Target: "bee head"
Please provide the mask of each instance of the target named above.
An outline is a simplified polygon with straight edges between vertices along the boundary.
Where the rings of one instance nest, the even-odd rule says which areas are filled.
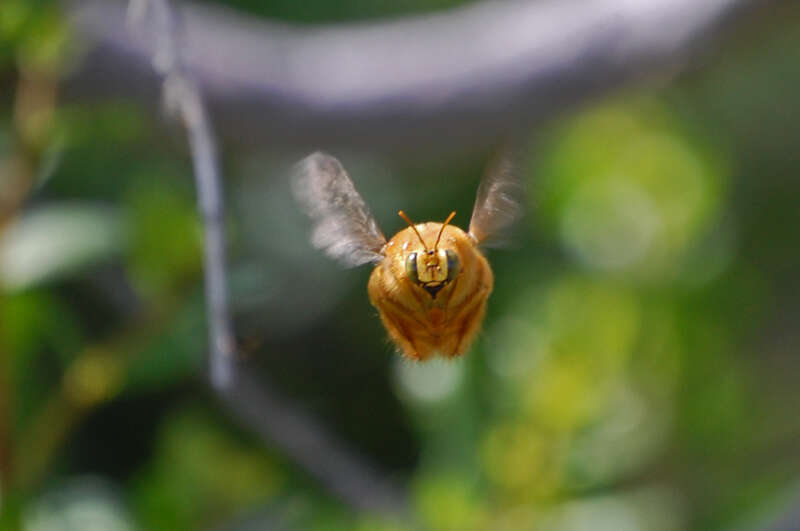
[[[399,215],[405,220],[417,235],[423,247],[424,251],[415,251],[408,254],[405,260],[405,271],[410,280],[424,289],[434,298],[440,290],[457,276],[461,268],[458,255],[454,250],[446,249],[438,249],[438,245],[445,228],[455,215],[455,210],[451,213],[442,225],[433,248],[429,250],[415,226],[403,211],[399,211]]]

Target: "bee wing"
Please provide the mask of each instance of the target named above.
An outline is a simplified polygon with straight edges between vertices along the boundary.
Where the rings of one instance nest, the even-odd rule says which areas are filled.
[[[292,186],[295,197],[313,221],[313,226],[311,239],[312,244],[347,267],[358,266],[369,262],[378,263],[383,257],[381,250],[386,240],[362,198],[356,190],[349,176],[337,159],[323,152],[315,152],[296,164],[292,179]]]
[[[469,228],[469,232],[478,243],[490,247],[502,246],[508,242],[509,233],[515,222],[522,215],[523,209],[521,203],[523,195],[523,188],[519,177],[520,173],[519,162],[521,158],[517,153],[517,149],[512,149],[507,147],[499,153],[490,165],[479,186]]]

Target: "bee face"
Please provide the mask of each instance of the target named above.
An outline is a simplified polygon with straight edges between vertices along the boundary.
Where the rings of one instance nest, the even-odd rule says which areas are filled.
[[[405,272],[409,280],[424,289],[434,298],[441,289],[454,279],[461,269],[460,259],[456,250],[452,249],[439,248],[441,238],[447,226],[455,215],[453,211],[443,224],[439,224],[435,241],[429,247],[421,233],[419,228],[426,229],[425,225],[418,227],[411,222],[404,212],[397,213],[405,220],[418,239],[422,249],[416,249],[405,255]],[[452,245],[456,240],[451,235],[448,240]],[[404,245],[404,251],[408,248],[408,241]],[[434,223],[433,230],[437,230]]]
[[[406,269],[406,274],[410,280],[424,289],[434,298],[441,289],[455,278],[460,270],[460,260],[455,250],[445,249],[427,250],[415,251],[408,254],[405,259]]]

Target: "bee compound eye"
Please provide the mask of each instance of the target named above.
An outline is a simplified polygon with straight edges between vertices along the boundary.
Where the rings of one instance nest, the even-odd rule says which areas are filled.
[[[418,253],[414,252],[407,255],[405,267],[406,273],[410,280],[416,283],[419,283],[417,261],[417,254]]]
[[[447,282],[452,280],[460,273],[461,267],[460,260],[458,256],[455,251],[450,250],[446,250],[447,268]]]

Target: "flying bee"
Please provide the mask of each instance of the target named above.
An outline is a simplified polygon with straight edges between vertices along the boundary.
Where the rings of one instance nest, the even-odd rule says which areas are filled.
[[[387,241],[347,173],[337,159],[325,153],[315,152],[298,163],[293,178],[293,192],[313,221],[311,243],[347,267],[371,263],[375,265],[368,283],[368,295],[391,339],[405,357],[423,361],[438,355],[447,358],[459,357],[468,350],[485,316],[487,301],[493,287],[493,273],[479,246],[495,244],[519,215],[520,182],[510,166],[508,157],[500,157],[484,177],[479,187],[468,232],[450,224],[456,213],[452,212],[443,222],[414,223],[401,209],[398,213],[409,225]]]

